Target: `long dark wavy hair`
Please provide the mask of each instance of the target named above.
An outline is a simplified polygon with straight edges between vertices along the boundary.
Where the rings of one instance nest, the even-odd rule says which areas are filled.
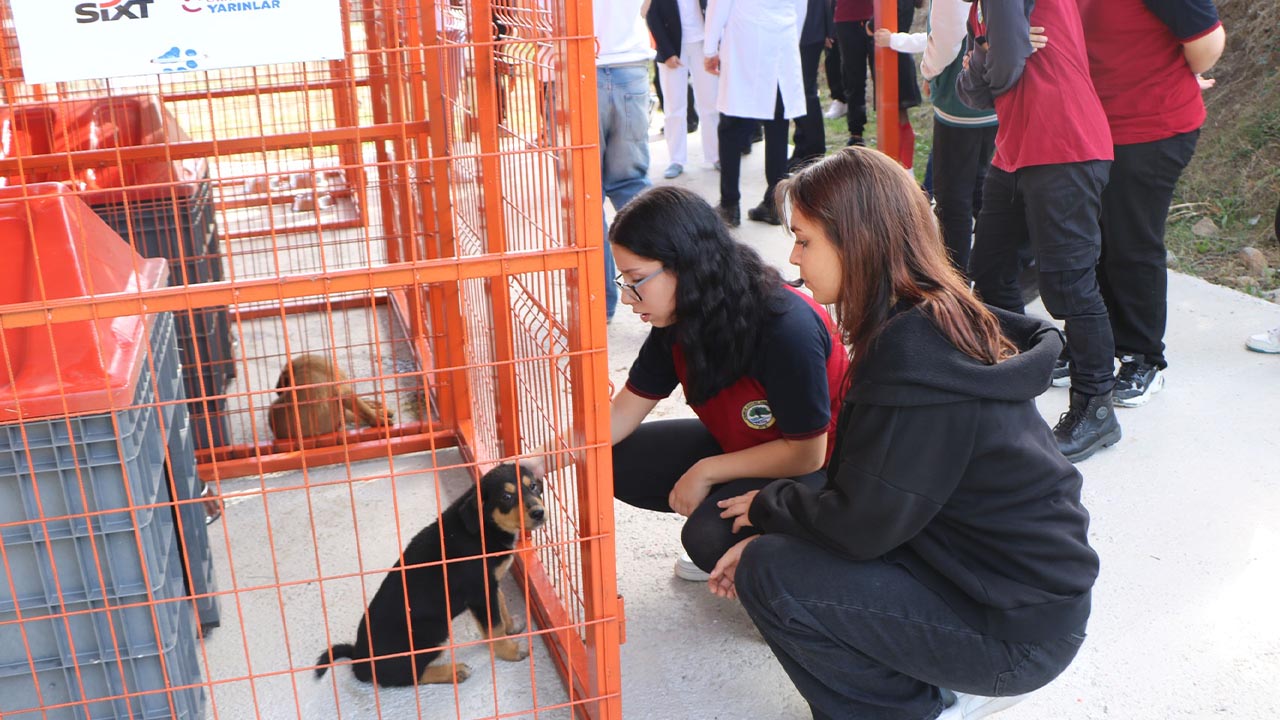
[[[695,193],[678,187],[665,186],[651,189],[633,199],[617,214],[609,231],[609,241],[640,256],[658,261],[677,279],[674,339],[681,345],[686,361],[685,395],[691,404],[702,404],[746,374],[756,356],[764,329],[771,315],[775,314],[783,280],[777,270],[767,265],[753,249],[736,241],[711,206]]]
[[[990,365],[1017,354],[1016,347],[1003,335],[996,316],[973,295],[966,281],[949,261],[930,204],[910,173],[883,153],[863,147],[850,147],[808,166],[780,184],[777,190],[778,203],[819,223],[840,254],[843,281],[835,307],[837,320],[850,353],[849,379],[855,377],[859,362],[889,321],[895,305],[919,306],[952,345],[975,360]]]

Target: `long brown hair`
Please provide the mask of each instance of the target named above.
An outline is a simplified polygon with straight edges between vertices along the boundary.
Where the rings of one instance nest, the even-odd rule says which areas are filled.
[[[830,241],[836,245],[842,264],[841,288],[834,311],[850,354],[849,381],[855,378],[859,362],[886,324],[895,305],[920,306],[943,335],[961,352],[983,363],[994,364],[1017,353],[1015,346],[1003,335],[996,316],[973,295],[966,280],[950,262],[929,202],[911,174],[888,156],[865,147],[850,147],[807,167],[778,186],[779,205],[819,223]]]

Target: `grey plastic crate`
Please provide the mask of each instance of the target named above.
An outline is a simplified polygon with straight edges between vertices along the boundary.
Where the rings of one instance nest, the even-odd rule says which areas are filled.
[[[144,523],[139,510],[136,529],[93,535],[68,537],[30,542],[5,542],[4,551],[8,563],[7,578],[0,578],[0,611],[38,609],[67,603],[143,594],[162,582],[169,553],[176,551],[175,541],[176,535],[170,511],[148,512]],[[168,494],[166,490],[161,496],[152,498],[152,502],[168,502]],[[154,470],[163,478],[162,463]],[[16,600],[10,589],[11,585],[16,592]]]
[[[114,661],[83,664],[72,667],[39,669],[36,673],[0,678],[0,716],[8,720],[203,720],[204,707],[203,680],[192,613],[188,612],[181,617],[178,632],[158,653]],[[41,710],[42,707],[64,706],[54,710]]]
[[[0,612],[0,677],[31,673],[33,664],[36,671],[157,654],[173,643],[183,625],[183,618],[192,612],[183,584],[183,569],[177,551],[176,539],[170,536],[168,551],[162,561],[166,565],[160,582],[147,593],[116,598],[64,603],[60,606],[41,608],[24,608],[21,619],[16,612]]]
[[[5,544],[127,530],[145,524],[153,509],[129,510],[133,507],[152,504],[162,484],[163,443],[159,431],[163,413],[172,416],[171,408],[157,413],[155,385],[149,362],[142,363],[132,406],[112,413],[0,424],[0,526],[0,538]],[[167,349],[155,357],[156,376],[167,385],[179,372],[176,348],[172,339],[158,345]],[[174,337],[173,319],[165,313],[153,323],[153,340]]]

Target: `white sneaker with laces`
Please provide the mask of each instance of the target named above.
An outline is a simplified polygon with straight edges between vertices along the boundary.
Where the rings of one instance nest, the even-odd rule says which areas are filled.
[[[710,574],[704,571],[695,564],[687,554],[682,552],[675,563],[674,570],[676,576],[684,580],[695,582],[706,582],[710,579]]]
[[[836,119],[847,116],[848,111],[848,107],[846,103],[834,99],[829,107],[825,112],[823,116],[827,119]]]
[[[956,701],[938,716],[938,720],[977,720],[988,717],[1013,706],[1027,698],[1030,694],[1004,697],[988,697],[955,692]]]
[[[1247,339],[1245,344],[1248,349],[1256,352],[1272,354],[1280,354],[1280,326],[1269,331],[1251,336]]]

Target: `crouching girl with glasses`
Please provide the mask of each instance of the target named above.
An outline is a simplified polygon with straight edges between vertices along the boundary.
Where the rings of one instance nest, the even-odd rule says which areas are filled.
[[[613,399],[611,412],[615,497],[636,507],[687,516],[681,539],[687,554],[676,564],[679,577],[702,581],[727,549],[741,538],[731,532],[732,521],[721,518],[715,502],[758,489],[781,477],[816,488],[821,482],[848,360],[828,313],[808,296],[784,284],[778,272],[766,265],[755,251],[733,239],[712,207],[697,195],[679,188],[660,186],[637,197],[616,215],[609,236],[619,273],[620,301],[653,327],[630,370],[627,383]],[[644,421],[660,400],[667,397],[679,386],[697,418]]]

